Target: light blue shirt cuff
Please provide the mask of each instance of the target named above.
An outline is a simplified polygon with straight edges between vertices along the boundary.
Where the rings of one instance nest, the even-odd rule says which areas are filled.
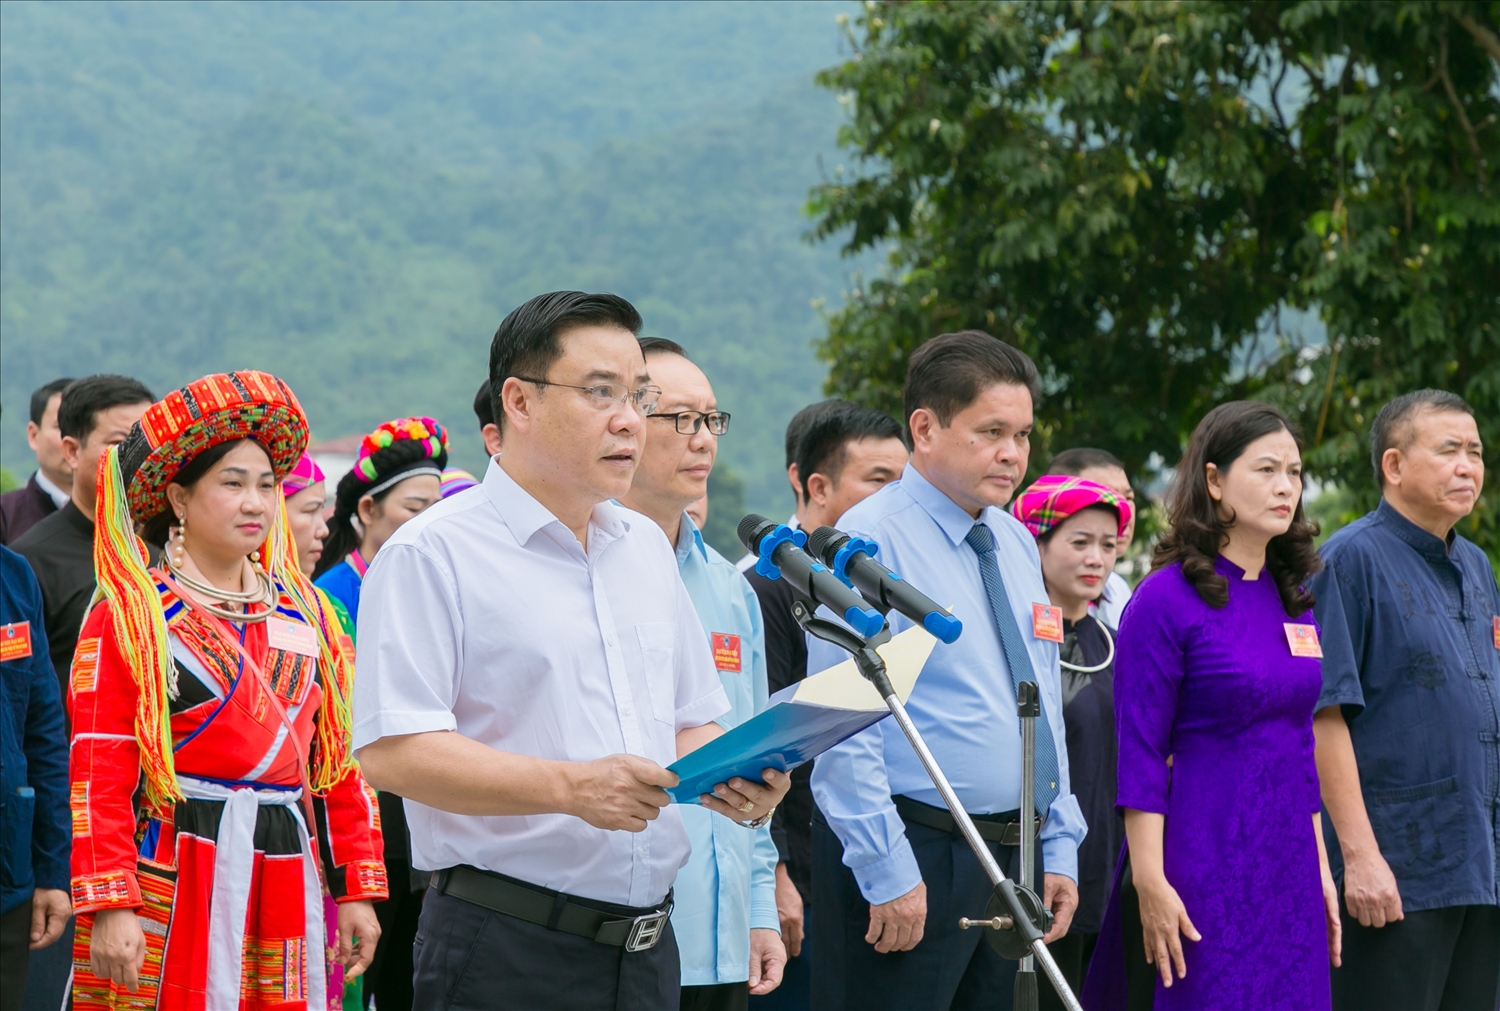
[[[750,929],[773,929],[780,933],[780,922],[776,904],[776,883],[775,868],[778,857],[768,826],[762,826],[756,833],[752,855],[750,899]]]
[[[1075,796],[1069,793],[1058,796],[1051,806],[1048,819],[1039,836],[1041,847],[1044,873],[1061,874],[1078,881],[1077,860],[1077,850],[1088,830]]]
[[[1044,840],[1041,844],[1044,873],[1065,875],[1076,882],[1078,878],[1077,861],[1077,844],[1070,838],[1061,836],[1048,840]]]
[[[891,901],[904,895],[916,888],[922,881],[920,870],[909,840],[903,835],[889,854],[855,868],[851,868],[864,898],[872,904],[877,905]]]

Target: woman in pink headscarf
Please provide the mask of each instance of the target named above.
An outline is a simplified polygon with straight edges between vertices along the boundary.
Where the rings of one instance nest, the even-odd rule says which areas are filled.
[[[328,528],[324,515],[327,498],[324,473],[311,455],[306,452],[282,482],[289,528],[295,545],[298,568],[310,578],[321,555]],[[344,1008],[356,1009],[362,1007],[363,978],[345,981],[342,966],[330,965],[329,970],[328,1011]],[[345,610],[331,598],[323,595],[325,603],[337,618],[345,639],[344,646],[352,655],[351,622]],[[331,938],[336,937],[336,907],[325,897],[325,914]]]
[[[299,569],[310,578],[322,554],[324,541],[329,531],[324,515],[327,499],[324,473],[310,454],[304,454],[282,484],[289,524],[295,542]]]
[[[1114,631],[1099,621],[1089,606],[1099,600],[1115,561],[1117,542],[1131,524],[1131,503],[1105,485],[1067,475],[1048,475],[1039,479],[1014,500],[1011,511],[1036,537],[1044,581],[1061,636],[1059,651],[1071,786],[1089,827],[1078,853],[1079,903],[1067,935],[1049,946],[1076,993],[1084,977],[1101,927],[1124,834],[1123,820],[1116,810],[1116,746],[1113,679]],[[1042,1007],[1061,1007],[1049,987],[1041,987]]]

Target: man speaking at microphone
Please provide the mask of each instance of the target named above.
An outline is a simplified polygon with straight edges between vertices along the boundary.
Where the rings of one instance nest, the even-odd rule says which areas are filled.
[[[879,544],[878,560],[951,611],[964,625],[956,643],[936,646],[906,704],[911,717],[1008,877],[1019,877],[1019,836],[1045,817],[1040,832],[1044,901],[1056,917],[1047,941],[1064,934],[1077,903],[1076,850],[1087,828],[1068,782],[1057,646],[1062,620],[1049,607],[1034,540],[1003,508],[1025,479],[1038,381],[1036,367],[1025,354],[987,334],[970,331],[935,337],[912,354],[903,397],[912,455],[900,478],[852,508],[837,526]],[[819,929],[811,934],[814,1008],[1012,1008],[1016,963],[1001,958],[984,940],[984,930],[959,931],[960,917],[982,918],[993,887],[897,724],[887,719],[818,757],[814,768],[813,889]],[[1043,716],[1036,724],[1036,812],[1020,812],[1022,753],[1015,686],[1023,680],[1040,684]],[[841,650],[810,638],[808,670],[823,670],[845,659]],[[888,617],[895,633],[912,624],[894,610]]]
[[[729,709],[705,635],[677,569],[674,549],[655,522],[609,501],[626,495],[640,459],[643,425],[659,398],[636,338],[642,319],[618,296],[556,292],[534,298],[507,315],[491,342],[490,377],[505,452],[492,461],[481,486],[456,494],[402,527],[370,566],[362,593],[354,708],[355,748],[369,782],[406,798],[414,867],[435,872],[415,939],[415,1008],[661,1009],[678,1007],[681,967],[669,920],[672,882],[690,853],[683,821],[664,789],[678,782],[663,766],[724,732],[714,720]],[[766,784],[720,783],[704,805],[739,823],[760,825],[784,794],[790,778],[768,769]]]

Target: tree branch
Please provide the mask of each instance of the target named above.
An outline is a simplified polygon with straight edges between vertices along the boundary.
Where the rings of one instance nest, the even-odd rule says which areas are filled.
[[[1275,81],[1270,90],[1270,100],[1271,104],[1283,133],[1289,136],[1289,131],[1278,100],[1278,93],[1288,71],[1288,62],[1282,54],[1280,59],[1281,67]]]
[[[1480,46],[1484,48],[1496,62],[1500,64],[1500,36],[1480,23],[1469,13],[1456,18],[1459,24],[1463,27],[1473,36]]]
[[[1475,131],[1469,120],[1450,77],[1447,66],[1448,50],[1446,24],[1440,34],[1440,47],[1438,71],[1447,94],[1455,110],[1461,126],[1466,135],[1470,149],[1476,161],[1476,168],[1481,190],[1485,188],[1487,181],[1482,152],[1478,144]]]

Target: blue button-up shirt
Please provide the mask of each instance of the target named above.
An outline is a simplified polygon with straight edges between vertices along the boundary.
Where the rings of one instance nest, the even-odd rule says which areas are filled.
[[[752,831],[697,805],[680,806],[693,851],[688,862],[679,872],[674,887],[675,906],[671,917],[680,953],[683,986],[746,982],[748,978],[750,929],[780,929],[775,900],[775,868],[778,858],[768,825]],[[765,709],[768,694],[763,623],[757,595],[735,566],[706,543],[691,519],[684,513],[675,552],[680,573],[713,650],[721,684],[730,701],[731,711],[716,720],[728,730]]]
[[[1324,687],[1317,707],[1341,705],[1348,721],[1366,806],[1377,842],[1397,880],[1405,911],[1500,902],[1497,869],[1500,835],[1500,625],[1500,590],[1485,555],[1477,546],[1452,532],[1446,542],[1409,521],[1384,501],[1373,512],[1333,534],[1321,552],[1326,567],[1311,580],[1322,638]],[[1340,864],[1338,846],[1329,843],[1330,857]]]
[[[1019,809],[1021,796],[1021,733],[1013,684],[974,550],[964,540],[976,520],[908,463],[900,481],[883,488],[844,514],[838,528],[878,542],[879,560],[953,612],[963,623],[963,634],[953,645],[936,645],[905,706],[968,812],[981,815]],[[817,803],[844,847],[843,862],[851,869],[867,902],[888,902],[914,889],[922,877],[891,795],[902,795],[939,807],[944,803],[895,721],[884,720],[816,758],[811,782]],[[980,517],[994,535],[997,561],[1041,691],[1043,710],[1058,746],[1059,790],[1040,835],[1044,869],[1077,880],[1077,847],[1087,826],[1069,785],[1057,645],[1032,635],[1032,603],[1048,603],[1034,539],[1023,525],[1001,509],[990,507]],[[839,648],[809,636],[809,673],[824,670],[848,658]],[[895,633],[913,624],[894,610],[888,617]]]

